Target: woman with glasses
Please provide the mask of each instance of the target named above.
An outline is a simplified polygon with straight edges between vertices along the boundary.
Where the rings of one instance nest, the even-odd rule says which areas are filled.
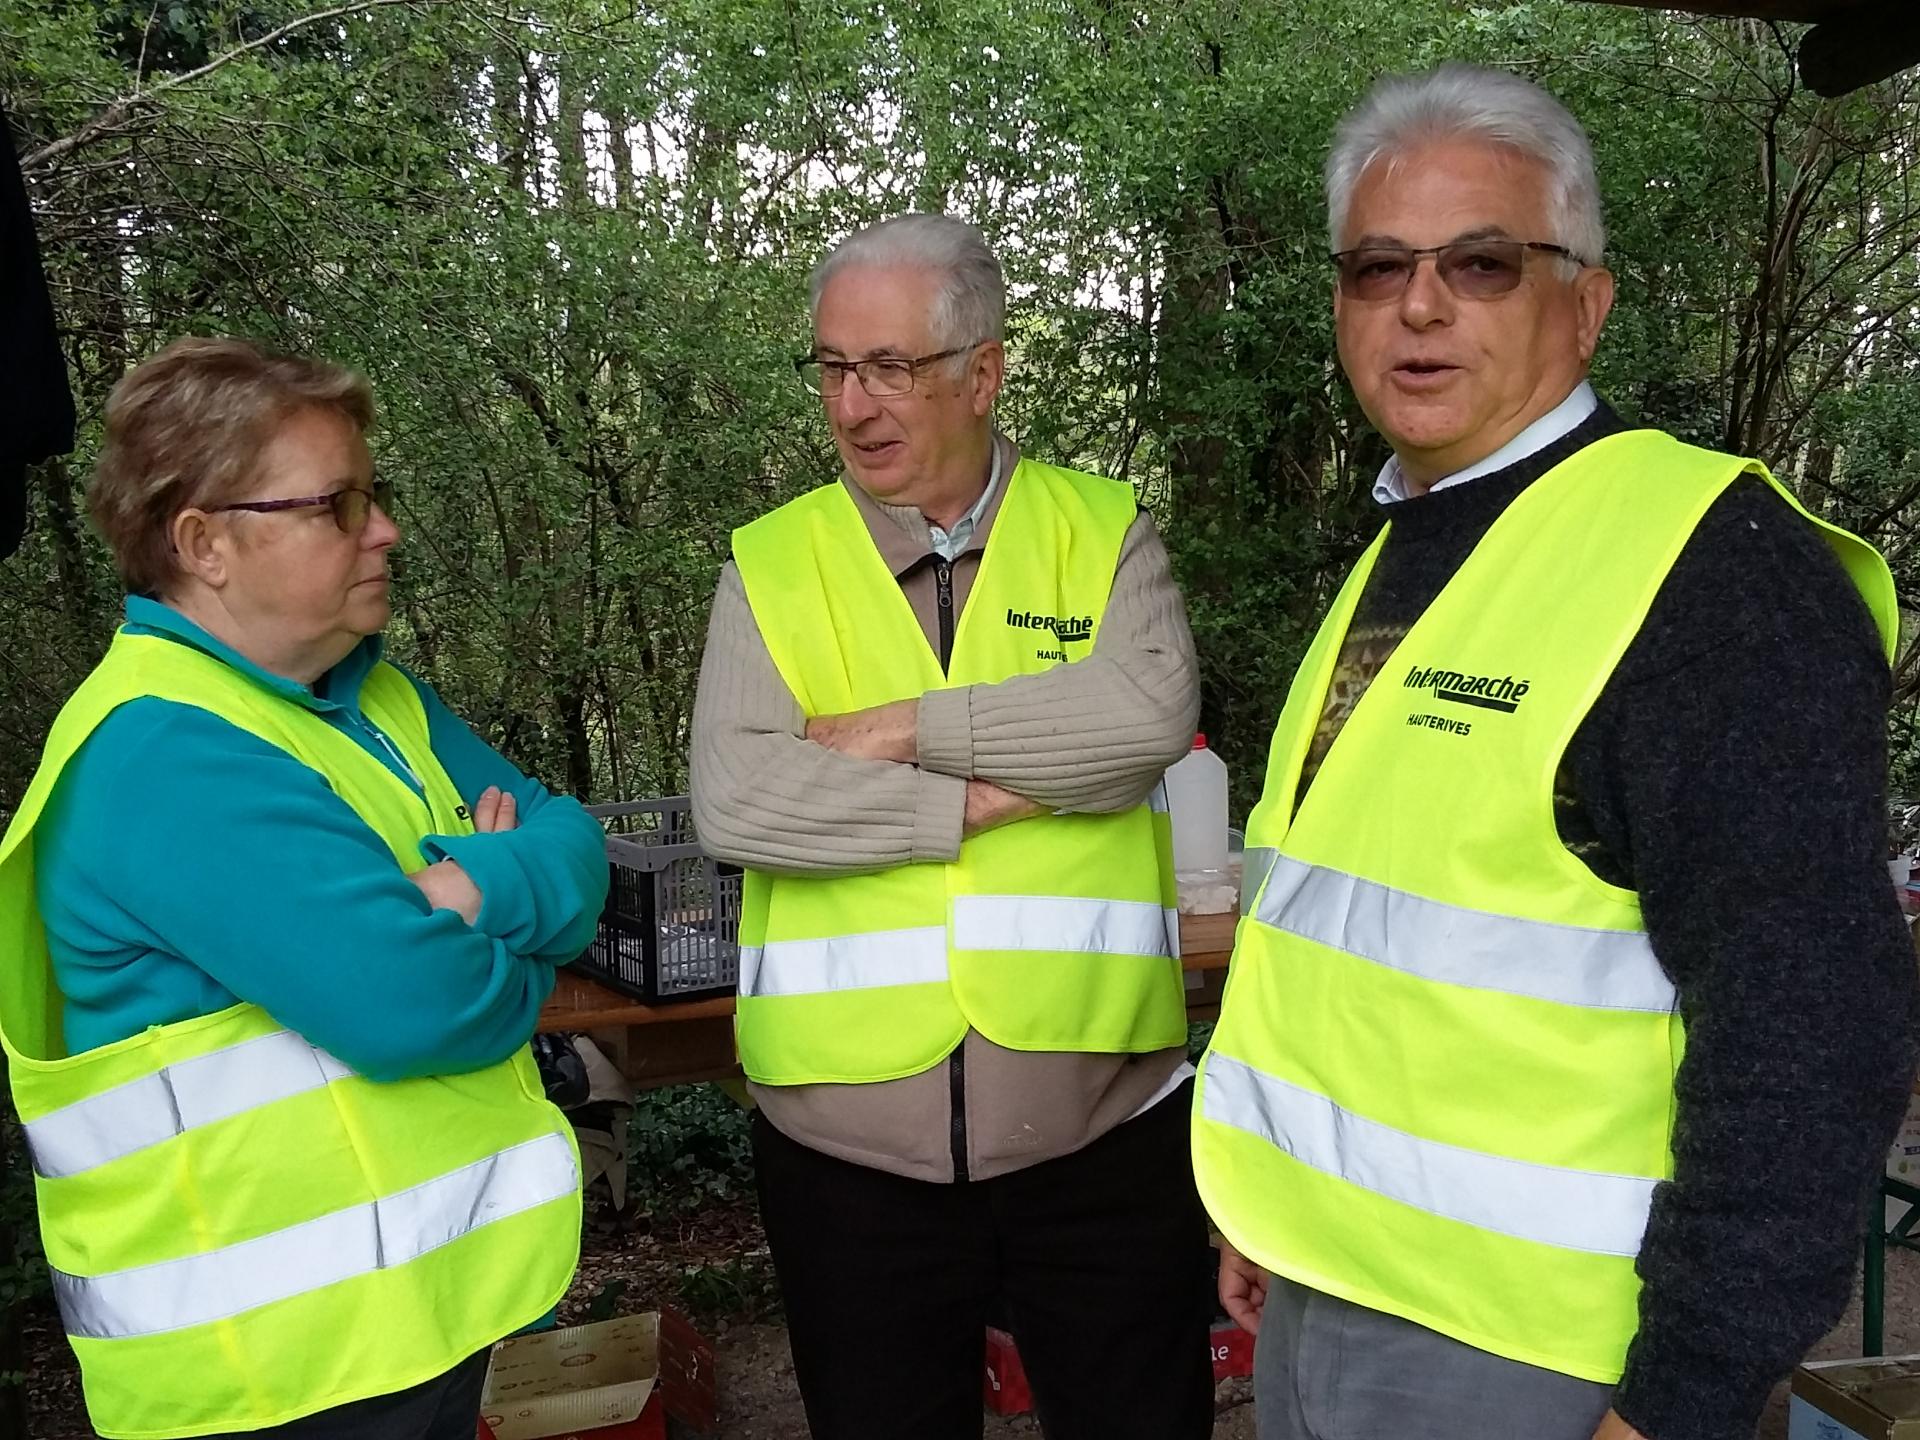
[[[45,1250],[96,1428],[105,1435],[277,1434],[383,1440],[471,1440],[490,1343],[542,1316],[565,1292],[578,1253],[580,1172],[569,1125],[544,1098],[526,1045],[559,963],[588,945],[607,878],[600,828],[573,799],[553,796],[474,735],[423,683],[383,658],[391,549],[400,536],[364,436],[373,408],[365,379],[326,363],[267,354],[240,340],[185,339],[133,370],[112,393],[90,507],[129,591],[123,627],[51,729],[41,767],[0,846],[0,1032],[34,1167]]]

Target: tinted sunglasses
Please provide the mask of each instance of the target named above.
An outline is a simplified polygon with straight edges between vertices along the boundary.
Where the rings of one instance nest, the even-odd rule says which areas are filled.
[[[1369,246],[1338,252],[1330,257],[1337,268],[1341,292],[1345,297],[1366,302],[1396,299],[1408,289],[1422,257],[1432,256],[1438,276],[1455,297],[1472,300],[1492,299],[1513,292],[1522,281],[1527,253],[1538,252],[1585,264],[1572,250],[1556,244],[1499,239],[1480,239],[1432,247]]]

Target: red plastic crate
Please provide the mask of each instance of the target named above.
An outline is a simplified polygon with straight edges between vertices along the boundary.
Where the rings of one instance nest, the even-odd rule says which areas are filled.
[[[1033,1408],[1031,1392],[1012,1337],[1005,1331],[990,1327],[986,1331],[986,1352],[983,1382],[983,1400],[986,1408],[995,1414],[1006,1415],[1025,1413]]]
[[[1247,1376],[1253,1373],[1255,1337],[1230,1320],[1215,1323],[1210,1336],[1210,1348],[1215,1382],[1234,1376]]]
[[[1032,1393],[1012,1335],[990,1326],[987,1331],[982,1400],[989,1411],[1002,1416],[1025,1413],[1033,1409]],[[1227,1319],[1215,1323],[1208,1339],[1215,1383],[1231,1376],[1251,1375],[1253,1366],[1254,1337]]]

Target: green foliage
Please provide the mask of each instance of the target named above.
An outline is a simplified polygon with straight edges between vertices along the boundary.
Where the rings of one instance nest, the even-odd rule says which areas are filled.
[[[21,1133],[8,1105],[0,1105],[0,1433],[17,1433],[24,1426],[25,1374],[13,1368],[21,1359],[20,1317],[26,1304],[48,1294],[51,1281],[39,1241],[31,1177],[22,1156]]]
[[[620,1308],[620,1303],[626,1292],[627,1284],[623,1278],[615,1278],[597,1290],[590,1299],[585,1310],[578,1323],[588,1324],[602,1322],[615,1318]]]
[[[1188,1024],[1187,1047],[1188,1056],[1191,1061],[1197,1062],[1203,1054],[1211,1038],[1214,1028],[1214,1021],[1195,1021]]]
[[[47,1292],[50,1283],[46,1263],[38,1244],[34,1196],[30,1174],[24,1160],[13,1163],[13,1157],[24,1155],[17,1124],[8,1116],[0,1122],[0,1317],[24,1302]]]
[[[710,1201],[734,1201],[751,1195],[754,1187],[748,1112],[716,1084],[645,1090],[638,1095],[629,1128],[630,1193],[637,1206],[656,1215],[693,1211]]]
[[[764,1252],[715,1264],[690,1266],[683,1272],[678,1285],[678,1306],[696,1323],[730,1320],[752,1322],[778,1316],[781,1312],[781,1296],[770,1260]]]
[[[1256,795],[1273,716],[1316,618],[1375,523],[1366,490],[1383,456],[1332,364],[1319,169],[1331,123],[1378,71],[1458,56],[1520,67],[1556,88],[1592,128],[1610,206],[1621,297],[1598,367],[1604,390],[1632,417],[1773,459],[1823,508],[1905,548],[1903,424],[1913,367],[1894,325],[1920,296],[1909,202],[1914,110],[1903,80],[1839,103],[1801,95],[1774,30],[1565,3],[1334,0],[1116,8],[1079,1],[681,0],[642,9],[560,0],[505,18],[466,5],[384,4],[258,42],[309,11],[287,4],[0,1],[0,95],[19,125],[87,426],[78,455],[46,472],[28,551],[0,576],[0,613],[18,642],[0,674],[0,805],[21,790],[47,719],[103,647],[117,590],[77,503],[106,391],[130,362],[185,330],[237,330],[360,365],[382,401],[378,462],[403,487],[394,644],[491,738],[554,783],[601,798],[678,789],[706,603],[732,527],[834,472],[832,445],[784,362],[805,343],[804,275],[826,246],[863,223],[914,206],[975,216],[1003,255],[1014,295],[1014,356],[1002,419],[1036,454],[1133,479],[1159,512],[1204,657],[1204,727],[1233,768],[1238,812]]]

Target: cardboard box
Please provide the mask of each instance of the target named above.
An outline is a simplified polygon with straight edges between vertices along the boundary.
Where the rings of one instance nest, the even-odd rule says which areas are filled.
[[[1013,1339],[1006,1331],[990,1327],[987,1332],[985,1373],[983,1379],[983,1401],[987,1410],[1002,1416],[1026,1413],[1034,1408],[1031,1390]],[[1251,1375],[1255,1338],[1228,1320],[1214,1324],[1210,1337],[1210,1355],[1215,1383],[1229,1376]]]
[[[1920,1440],[1920,1355],[1814,1362],[1797,1368],[1792,1377],[1788,1440]]]
[[[580,1432],[567,1431],[552,1440],[669,1440],[661,1398],[656,1391],[647,1401],[640,1416],[632,1421]],[[477,1425],[476,1440],[501,1440],[483,1414]]]
[[[482,1420],[498,1440],[664,1440],[668,1413],[703,1435],[715,1428],[714,1358],[711,1346],[676,1312],[662,1311],[516,1337],[495,1346],[482,1401]]]

